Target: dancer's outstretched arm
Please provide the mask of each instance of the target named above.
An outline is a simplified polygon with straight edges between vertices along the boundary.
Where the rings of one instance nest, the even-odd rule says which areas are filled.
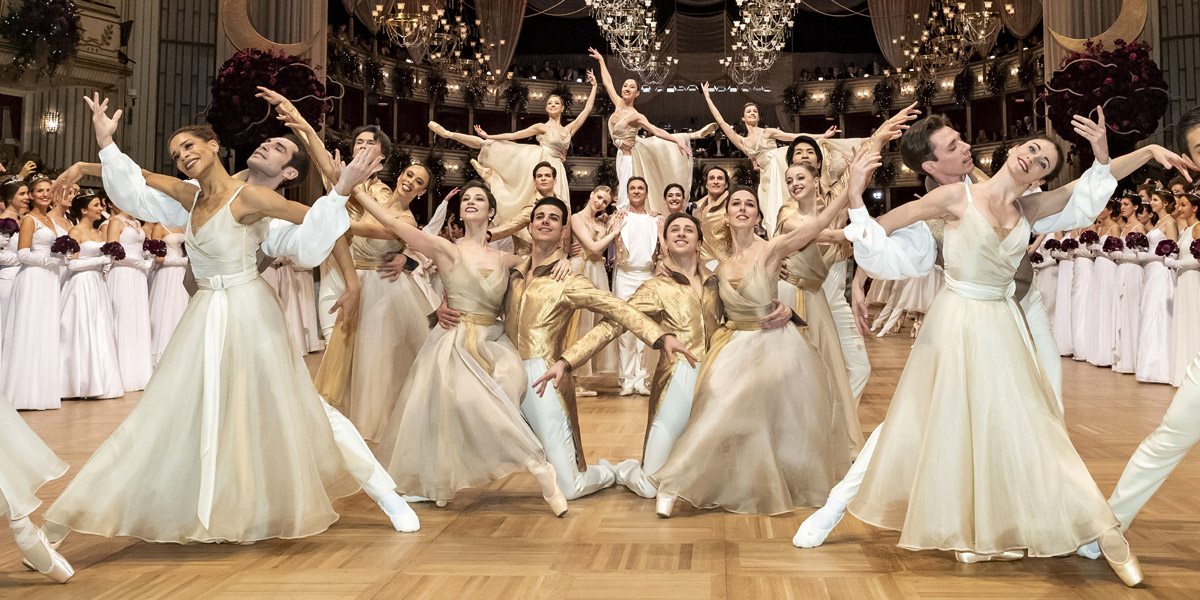
[[[593,48],[588,48],[589,57],[590,56],[598,61],[601,78],[610,99],[615,107],[620,108],[625,107],[624,101],[614,87],[613,81],[603,55]]]
[[[737,133],[732,126],[727,123],[712,100],[709,91],[709,84],[706,80],[701,87],[702,92],[709,109],[717,124],[725,135],[736,148],[744,153],[747,153],[744,137]]]
[[[772,139],[786,143],[790,143],[800,136],[809,135],[804,133],[792,133],[786,132],[778,128],[764,128],[763,133],[768,139]],[[831,126],[822,134],[809,136],[818,139],[826,139],[834,137],[836,134],[842,132],[835,126]]]
[[[450,269],[457,254],[457,249],[453,243],[438,235],[427,233],[410,222],[398,218],[368,195],[363,195],[360,200],[364,209],[383,225],[389,229],[401,240],[418,252],[433,259],[440,269]]]
[[[585,104],[578,115],[570,123],[566,125],[568,135],[573,136],[585,122],[593,108],[597,90],[597,83],[593,71],[589,69],[587,72],[587,79],[591,84],[591,89]]]
[[[847,187],[815,217],[807,218],[794,218],[788,229],[768,242],[768,263],[773,264],[813,243],[826,229],[851,198],[858,197],[859,202],[873,171],[883,163],[879,152],[860,147],[855,152],[847,171],[850,175]]]

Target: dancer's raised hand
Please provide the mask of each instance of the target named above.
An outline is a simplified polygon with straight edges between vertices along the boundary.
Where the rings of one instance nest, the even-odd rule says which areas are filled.
[[[479,125],[475,125],[474,128],[475,131],[478,136],[483,139],[489,139],[487,133]]]
[[[1100,164],[1108,164],[1110,159],[1107,140],[1107,130],[1102,106],[1097,106],[1097,119],[1094,121],[1083,115],[1072,115],[1072,125],[1075,133],[1089,141],[1094,156]]]
[[[592,58],[596,59],[602,64],[604,63],[604,59],[603,55],[598,52],[595,48],[589,47],[588,50],[588,55]]]
[[[598,83],[596,78],[592,69],[588,69],[586,72],[586,78],[589,83],[594,87],[596,87]]]
[[[380,153],[377,146],[369,146],[354,156],[352,161],[342,169],[337,181],[334,191],[343,196],[349,196],[355,187],[365,182],[372,176],[382,169],[383,158]]]
[[[885,121],[876,132],[876,136],[880,137],[884,141],[889,141],[897,139],[909,128],[909,123],[918,118],[921,113],[917,108],[917,102],[914,102]]]
[[[881,153],[874,151],[870,151],[863,147],[859,147],[853,152],[848,168],[850,172],[850,177],[847,189],[851,199],[858,198],[861,202],[861,197],[867,186],[869,180],[875,169],[882,165]]]
[[[90,98],[85,95],[84,100],[92,111],[92,119],[97,141],[102,150],[113,142],[113,136],[118,127],[120,118],[124,111],[118,108],[110,118],[107,113],[109,98],[102,99],[97,91]]]
[[[1188,157],[1182,156],[1157,145],[1152,145],[1148,147],[1154,159],[1167,170],[1173,169],[1177,169],[1184,178],[1189,182],[1193,181],[1189,171],[1199,169]]]
[[[828,128],[820,137],[824,139],[828,139],[833,137],[837,134],[843,132],[835,125]]]

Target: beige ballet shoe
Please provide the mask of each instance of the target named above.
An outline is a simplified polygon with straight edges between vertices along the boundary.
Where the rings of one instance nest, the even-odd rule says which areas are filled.
[[[449,131],[445,128],[435,121],[429,121],[428,128],[432,131],[438,136],[445,138],[449,138]]]
[[[711,122],[699,130],[691,134],[691,139],[698,139],[710,136],[718,129],[718,125],[714,122]]]
[[[982,554],[964,551],[955,551],[955,558],[958,562],[968,564],[987,562],[1008,562],[1022,559],[1025,555],[1024,551],[1018,550],[1014,551],[1008,551],[995,554]]]
[[[35,526],[27,518],[11,522],[16,542],[24,557],[23,564],[28,568],[36,571],[59,583],[64,583],[73,576],[74,571],[70,563],[53,548],[41,530]],[[35,565],[34,561],[41,562],[43,558],[47,561],[44,567]]]
[[[1097,541],[1101,551],[1107,563],[1126,586],[1131,587],[1139,585],[1145,578],[1138,559],[1130,549],[1128,543],[1117,528],[1103,533]]]
[[[568,510],[568,504],[565,496],[557,484],[556,472],[552,464],[547,463],[527,465],[527,469],[532,473],[542,489],[544,500],[548,503],[556,517],[562,517]]]
[[[662,518],[670,518],[672,512],[677,498],[675,494],[664,492],[660,490],[656,497],[656,514]]]
[[[576,397],[593,397],[599,394],[595,391],[587,388],[581,387],[576,387],[575,394]]]
[[[447,506],[451,502],[447,500],[438,500],[436,501],[435,502],[435,506],[439,508],[443,508]]]

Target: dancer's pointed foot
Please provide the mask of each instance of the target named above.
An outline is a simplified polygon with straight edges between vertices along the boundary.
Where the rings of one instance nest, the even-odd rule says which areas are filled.
[[[668,518],[671,516],[677,497],[675,494],[664,492],[660,490],[656,497],[656,514],[662,518]]]
[[[378,505],[389,518],[395,530],[399,532],[414,532],[420,530],[420,523],[417,515],[403,498],[394,491],[377,500]]]
[[[1101,551],[1109,566],[1125,585],[1132,587],[1139,585],[1145,578],[1138,559],[1132,552],[1126,540],[1118,529],[1114,528],[1104,533],[1097,541]]]
[[[557,484],[556,471],[551,463],[527,464],[528,470],[532,473],[542,489],[543,498],[551,508],[556,517],[562,517],[568,510],[568,504],[565,496]]]
[[[714,122],[711,122],[699,130],[691,134],[691,139],[698,139],[710,136],[718,129],[718,125]]]
[[[428,128],[432,131],[438,136],[445,138],[449,138],[449,131],[445,128],[435,121],[430,121],[428,124]]]
[[[1077,555],[1092,560],[1099,559],[1102,555],[1098,541],[1093,541],[1079,547],[1076,552]]]
[[[74,570],[68,561],[52,548],[42,531],[29,520],[25,518],[10,522],[18,546],[22,552],[25,565],[59,583],[64,583],[73,576]]]
[[[826,538],[840,522],[844,515],[846,505],[840,501],[830,498],[826,504],[807,518],[798,529],[792,540],[793,545],[798,548],[813,548],[821,546]]]
[[[957,561],[961,563],[971,564],[983,562],[1008,562],[1022,559],[1025,555],[1024,551],[1018,550],[991,554],[982,554],[965,551],[957,551],[954,553]]]

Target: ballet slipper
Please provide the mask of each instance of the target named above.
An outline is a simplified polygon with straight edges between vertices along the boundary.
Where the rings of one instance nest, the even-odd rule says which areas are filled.
[[[959,563],[971,564],[985,562],[1008,562],[1022,559],[1025,555],[1024,551],[1019,550],[990,554],[982,554],[966,551],[955,551],[955,558]]]
[[[549,504],[556,517],[562,517],[568,510],[568,505],[565,496],[557,484],[556,471],[551,463],[537,463],[527,465],[527,469],[533,474],[542,490],[544,500]]]
[[[404,499],[394,491],[378,499],[377,503],[390,520],[395,530],[399,532],[414,532],[420,529],[419,518]]]
[[[599,394],[595,391],[587,388],[581,387],[577,387],[575,393],[575,397],[593,397]]]
[[[636,394],[645,396],[649,396],[650,392],[648,388],[643,381],[634,386],[633,390]]]
[[[1093,541],[1079,547],[1076,552],[1077,555],[1091,560],[1099,559],[1102,555],[1098,541]]]
[[[432,131],[438,136],[445,138],[449,138],[449,131],[444,127],[435,121],[430,121],[428,124],[428,128]]]
[[[698,139],[710,136],[718,129],[718,125],[714,122],[711,122],[699,130],[690,134],[690,139]]]
[[[672,512],[677,499],[676,495],[668,492],[664,492],[660,490],[656,497],[656,514],[662,518],[670,518]]]
[[[436,502],[435,500],[435,505],[439,508],[443,508],[447,506],[451,502],[448,500],[437,500]]]
[[[1101,535],[1097,542],[1106,561],[1110,567],[1126,586],[1134,587],[1143,582],[1144,576],[1138,559],[1132,552],[1126,540],[1118,529],[1114,528]]]
[[[404,495],[400,497],[407,503],[429,502],[432,501],[428,498],[420,496]]]
[[[840,522],[844,516],[846,505],[840,501],[830,498],[825,505],[816,511],[802,522],[792,540],[793,545],[798,548],[813,548],[821,546],[827,537]]]
[[[41,530],[35,526],[27,517],[16,521],[10,521],[16,542],[22,552],[25,565],[59,583],[64,583],[73,576],[74,571],[69,562],[50,546],[49,542]]]

